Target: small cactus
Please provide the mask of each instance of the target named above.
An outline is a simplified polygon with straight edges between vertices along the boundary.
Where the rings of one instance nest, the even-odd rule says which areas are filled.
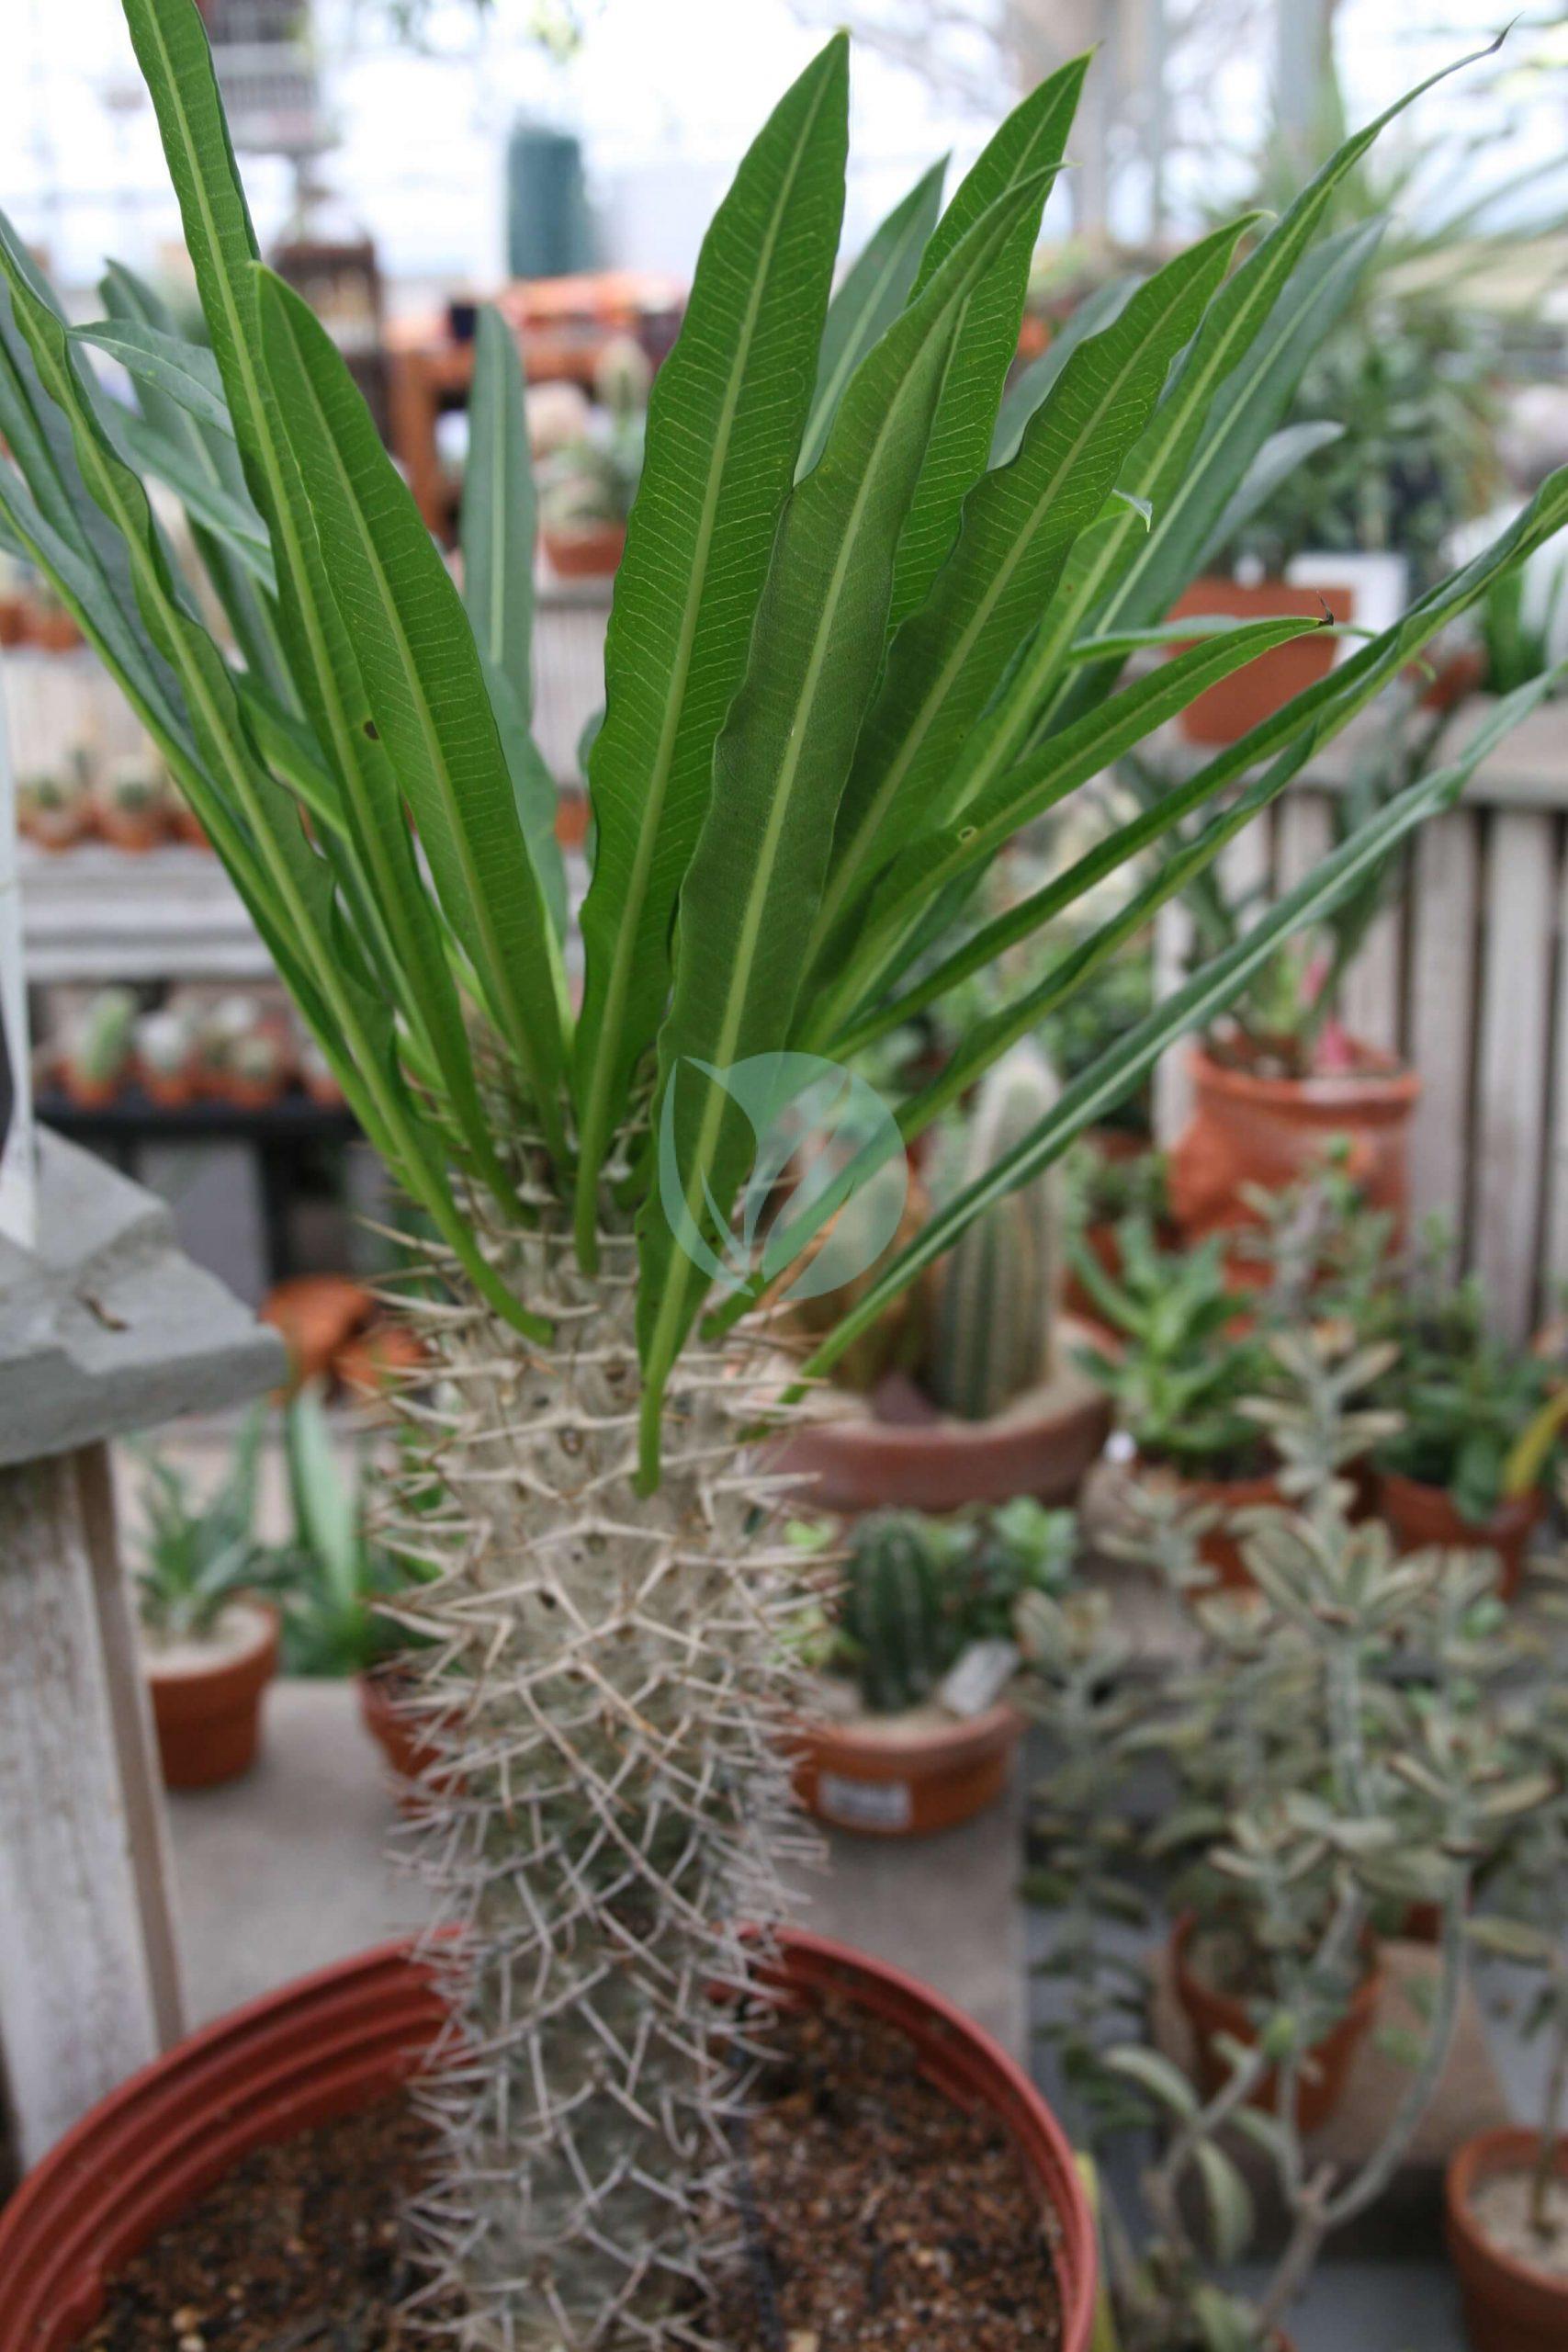
[[[1057,1177],[1053,1169],[999,1200],[971,1225],[942,1266],[932,1360],[926,1385],[934,1403],[964,1420],[986,1420],[1050,1377],[1054,1365],[1054,1314],[1059,1279]],[[1025,1041],[1001,1059],[980,1088],[961,1179],[966,1185],[996,1165],[1054,1106],[1059,1089],[1049,1065],[1038,1047]]]
[[[873,1713],[893,1713],[916,1706],[931,1692],[952,1663],[951,1634],[943,1601],[944,1562],[931,1525],[912,1514],[874,1513],[859,1522],[852,1533],[843,1607],[843,1629],[854,1654],[862,1697]]]
[[[134,995],[125,989],[108,988],[95,994],[71,1030],[68,1052],[71,1066],[81,1082],[96,1087],[110,1086],[125,1070],[130,1061],[137,1004]]]

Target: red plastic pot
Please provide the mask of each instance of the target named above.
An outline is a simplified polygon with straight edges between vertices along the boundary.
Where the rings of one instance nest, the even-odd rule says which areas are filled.
[[[216,1656],[210,1663],[174,1666],[150,1654],[144,1660],[164,1782],[168,1788],[186,1790],[216,1786],[244,1775],[254,1765],[258,1748],[263,1696],[278,1666],[279,1623],[276,1611],[265,1602],[246,1602],[258,1623],[243,1650]]]
[[[445,2009],[431,1978],[409,1944],[395,1944],[305,1979],[189,2039],[95,2108],[36,2168],[0,2218],[0,2352],[67,2352],[102,2310],[106,2280],[254,2149],[376,2103],[410,2078],[441,2029]],[[1016,2064],[968,2018],[902,1972],[811,1934],[785,1930],[781,1937],[784,1982],[802,1996],[843,1997],[904,2031],[915,2044],[924,2074],[959,2105],[990,2112],[1003,2127],[1038,2187],[1046,2213],[1063,2308],[1061,2352],[1088,2352],[1092,2328],[1097,2261],[1092,2218],[1066,2138],[1037,2091]]]
[[[1311,2067],[1303,2067],[1297,2075],[1296,2113],[1300,2129],[1309,2133],[1320,2128],[1340,2107],[1357,2053],[1372,2027],[1382,1995],[1384,1979],[1378,1950],[1369,1939],[1369,1962],[1342,2018],[1311,2051]],[[1213,2096],[1230,2077],[1231,2069],[1217,2044],[1224,2036],[1250,2048],[1257,2041],[1257,2030],[1245,2002],[1211,1985],[1191,1971],[1188,1956],[1199,1922],[1190,1914],[1177,1921],[1169,1944],[1172,1978],[1177,1999],[1194,2035],[1200,2086],[1205,2098]],[[1247,2103],[1272,2113],[1277,2100],[1277,2074],[1270,2068]]]
[[[1037,1409],[1025,1402],[987,1421],[967,1421],[931,1410],[929,1417],[902,1420],[880,1419],[863,1399],[837,1418],[802,1420],[780,1447],[775,1464],[781,1473],[811,1481],[799,1488],[799,1507],[853,1514],[886,1507],[942,1513],[1030,1496],[1048,1504],[1070,1501],[1102,1447],[1111,1424],[1108,1400],[1086,1376],[1066,1373],[1041,1393]],[[1076,1343],[1095,1336],[1063,1320],[1059,1359],[1070,1365]]]
[[[1231,744],[1271,718],[1299,694],[1329,674],[1339,641],[1325,630],[1305,635],[1271,649],[1205,691],[1181,713],[1179,724],[1189,741],[1208,746]],[[1337,622],[1353,617],[1354,593],[1348,585],[1296,586],[1270,579],[1248,586],[1228,577],[1209,575],[1193,582],[1171,607],[1171,620],[1213,614],[1247,622],[1301,616],[1320,618],[1325,605]]]
[[[428,1719],[404,1703],[408,1685],[405,1672],[394,1662],[356,1676],[355,1684],[362,1722],[398,1778],[412,1787],[435,1775],[443,1761],[443,1748],[429,1735]]]
[[[1490,2131],[1462,2144],[1450,2157],[1445,2180],[1446,2230],[1450,2256],[1460,2281],[1467,2331],[1475,2352],[1562,2352],[1568,2344],[1568,2281],[1537,2268],[1493,2245],[1476,2223],[1472,2205],[1476,2190],[1497,2174],[1532,2168],[1540,2141],[1534,2130],[1513,2128]],[[1556,2149],[1556,2170],[1568,2178],[1568,2138]]]
[[[1531,1536],[1546,1512],[1546,1497],[1539,1490],[1503,1500],[1487,1521],[1479,1523],[1462,1518],[1446,1489],[1422,1483],[1390,1469],[1377,1473],[1374,1508],[1392,1531],[1401,1554],[1434,1547],[1496,1553],[1500,1566],[1499,1591],[1506,1600],[1516,1597],[1523,1577],[1525,1555]]]
[[[877,1837],[924,1836],[960,1826],[996,1802],[1008,1785],[1025,1724],[1013,1708],[1000,1702],[971,1720],[900,1728],[896,1737],[854,1724],[805,1719],[791,1733],[794,1783],[802,1802],[817,1817],[836,1826]]]
[[[1348,1072],[1298,1079],[1269,1077],[1220,1059],[1200,1046],[1190,1050],[1188,1067],[1193,1095],[1191,1115],[1169,1154],[1168,1175],[1172,1214],[1184,1237],[1192,1241],[1258,1222],[1241,1196],[1246,1185],[1280,1191],[1320,1166],[1329,1148],[1340,1140],[1349,1144],[1346,1170],[1372,1210],[1391,1210],[1403,1224],[1408,1199],[1408,1135],[1421,1090],[1419,1077],[1369,1046],[1356,1046],[1357,1067]]]

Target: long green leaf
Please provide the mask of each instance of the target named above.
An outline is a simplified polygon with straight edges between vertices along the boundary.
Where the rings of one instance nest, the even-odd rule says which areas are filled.
[[[163,392],[203,424],[233,437],[233,429],[216,362],[210,351],[140,321],[110,320],[92,322],[73,330],[77,340],[102,351],[120,364],[133,377]]]
[[[473,634],[450,576],[380,439],[343,356],[300,298],[269,272],[260,271],[262,336],[268,368],[313,514],[328,575],[363,675],[374,726],[410,802],[449,924],[468,954],[529,1082],[545,1138],[558,1159],[566,1157],[559,1093],[563,1044],[548,918],[525,842]]]
[[[725,1217],[746,1161],[748,1127],[721,1083],[729,1066],[785,1043],[803,968],[805,942],[826,868],[832,818],[880,666],[897,548],[965,304],[1040,196],[1039,183],[1026,183],[999,199],[963,238],[928,286],[863,362],[842,400],[819,465],[795,489],[784,511],[746,675],[716,751],[713,804],[682,893],[672,1006],[660,1039],[661,1096],[670,1090],[671,1137],[689,1218],[699,1227]],[[639,1346],[644,1370],[644,1477],[656,1475],[662,1389],[706,1284],[654,1196],[640,1217]],[[721,1074],[704,1087],[680,1080],[692,1070]]]
[[[281,642],[276,612],[246,569],[221,539],[186,510],[194,544],[249,670],[278,703],[298,709],[299,702]],[[230,418],[221,431],[201,426],[191,413],[143,376],[136,380],[137,399],[144,418],[171,439],[183,444],[202,479],[239,498],[245,495],[244,477]],[[146,327],[174,336],[175,319],[154,289],[123,264],[110,262],[99,288],[106,312],[118,323]]]
[[[276,594],[277,582],[272,548],[264,520],[244,492],[234,493],[209,481],[186,449],[140,415],[121,409],[113,413],[109,433],[129,466],[140,474],[150,475],[174,492],[194,519],[213,534],[265,593]]]
[[[1473,763],[1467,761],[1432,775],[1405,788],[1265,913],[1234,947],[1211,961],[1062,1092],[1055,1108],[1014,1148],[941,1207],[910,1244],[895,1257],[802,1368],[802,1379],[821,1377],[923,1271],[950,1250],[976,1217],[1052,1164],[1072,1141],[1133,1091],[1168,1046],[1183,1035],[1204,1026],[1233,1001],[1284,939],[1315,921],[1369,870],[1383,862],[1421,822],[1456,799]]]
[[[576,1069],[580,1141],[577,1243],[586,1263],[595,1258],[599,1174],[637,1065],[652,1041],[668,1001],[671,914],[710,799],[715,741],[742,676],[781,504],[788,492],[807,418],[841,219],[848,117],[847,45],[832,40],[783,99],[749,152],[705,239],[681,335],[652,386],[644,469],[616,584],[605,651],[606,708],[588,767],[597,837],[593,879],[581,915],[587,969]]]
[[[889,619],[894,628],[922,604],[953,542],[964,499],[986,469],[1004,386],[1015,357],[1040,218],[1037,211],[1023,216],[988,280],[976,291],[953,352],[920,476],[900,544]],[[1060,166],[1090,58],[1088,52],[1059,68],[1023,100],[1004,121],[954,194],[923,255],[911,299],[918,299],[970,229],[1003,194],[1043,173],[1037,198],[1042,211],[1052,176]]]
[[[1264,441],[1226,505],[1222,510],[1193,567],[1197,573],[1207,572],[1256,515],[1264,511],[1275,490],[1315,453],[1343,437],[1346,427],[1336,420],[1305,421],[1279,428]]]
[[[525,842],[558,939],[564,933],[569,904],[564,864],[556,829],[558,794],[532,732],[534,579],[536,503],[528,436],[524,375],[515,339],[494,306],[484,305],[479,313],[462,509],[463,598],[473,626]]]
[[[817,463],[841,396],[858,364],[905,306],[941,210],[947,158],[930,168],[878,227],[832,296],[823,330],[813,403],[796,466],[797,479]]]
[[[1099,515],[1159,395],[1173,359],[1189,340],[1223,278],[1247,220],[1215,231],[1149,278],[1111,326],[1080,345],[1029,424],[1017,458],[1008,467],[985,475],[964,502],[961,535],[928,600],[894,638],[886,679],[863,735],[835,832],[832,870],[813,945],[818,950],[871,874],[942,812],[959,749],[1055,589],[1076,539]]]
[[[1044,351],[1020,369],[1003,394],[988,461],[993,469],[1009,463],[1017,453],[1029,421],[1055,384],[1068,358],[1082,342],[1114,322],[1139,285],[1138,277],[1130,274],[1106,283],[1085,297],[1059,327],[1055,328]]]

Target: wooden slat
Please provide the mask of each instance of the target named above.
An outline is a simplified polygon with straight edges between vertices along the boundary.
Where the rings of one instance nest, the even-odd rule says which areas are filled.
[[[1324,859],[1332,845],[1332,820],[1329,804],[1322,794],[1303,791],[1289,793],[1278,809],[1277,887],[1283,892],[1307,877]]]
[[[1529,1330],[1536,1303],[1536,1249],[1540,1217],[1551,1022],[1551,936],[1557,893],[1554,822],[1548,815],[1501,810],[1494,820],[1488,865],[1473,1150],[1472,1261],[1485,1281],[1495,1322],[1506,1336],[1522,1339]]]
[[[13,2143],[22,2165],[31,2165],[94,2102],[157,2053],[179,2021],[166,1914],[150,1946],[141,1901],[160,1858],[146,1851],[146,1781],[129,1793],[122,1774],[136,1717],[111,1695],[111,1679],[128,1670],[119,1631],[100,1622],[99,1585],[108,1567],[94,1552],[103,1540],[101,1463],[91,1473],[97,1536],[88,1531],[81,1456],[66,1454],[0,1470],[0,2046]]]
[[[1416,1219],[1442,1214],[1457,1225],[1464,1212],[1469,1162],[1471,1064],[1476,1008],[1476,915],[1479,881],[1479,819],[1463,808],[1431,820],[1421,831],[1415,845],[1408,903],[1410,935],[1407,1057],[1422,1079],[1422,1092],[1411,1141],[1411,1203]]]
[[[1341,1021],[1353,1037],[1391,1053],[1401,1049],[1400,998],[1403,955],[1404,907],[1397,898],[1377,914],[1359,954],[1347,975],[1341,997]]]

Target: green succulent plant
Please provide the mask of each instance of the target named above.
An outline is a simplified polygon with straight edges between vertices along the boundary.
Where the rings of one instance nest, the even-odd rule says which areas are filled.
[[[1384,125],[1357,132],[1276,220],[1239,219],[1166,263],[1066,358],[1001,467],[989,461],[1046,188],[1062,161],[1089,60],[1076,59],[1023,99],[960,186],[924,246],[834,289],[847,147],[847,44],[829,41],[762,126],[704,242],[680,338],[658,374],[605,648],[605,711],[589,756],[595,858],[571,953],[585,975],[580,1012],[566,985],[567,901],[550,779],[530,733],[533,500],[516,348],[495,312],[479,318],[460,593],[381,443],[342,356],[303,303],[261,263],[195,0],[123,0],[169,164],[208,336],[197,345],[131,272],[109,270],[106,321],[73,329],[13,225],[0,220],[0,525],[77,617],[201,823],[366,1134],[411,1204],[436,1401],[422,1422],[451,1507],[424,1531],[438,1577],[423,1601],[458,1771],[426,1854],[436,1907],[464,1932],[440,1951],[462,2061],[429,2087],[442,2153],[422,2243],[475,2339],[515,2349],[676,2338],[709,2250],[703,2162],[735,2091],[706,1989],[745,1970],[736,1889],[768,1915],[770,1804],[784,1792],[769,1731],[792,1686],[775,1629],[790,1618],[796,1556],[757,1527],[775,1496],[749,1446],[783,1403],[752,1309],[777,1266],[733,1287],[732,1210],[760,1148],[753,1107],[792,1054],[846,1065],[1201,808],[1214,811],[1174,874],[1144,882],[892,1106],[912,1142],[1113,955],[1448,624],[1568,517],[1568,479],[1553,478],[1496,542],[1305,695],[947,951],[939,935],[1002,846],[1228,672],[1313,623],[1243,627],[1131,678],[1125,665],[1184,585],[1360,262],[1326,227],[1335,192]],[[1030,1133],[896,1251],[802,1369],[820,1375],[965,1228],[1141,1083],[1169,1040],[1213,1016],[1270,954],[1463,784],[1462,761],[1400,793],[1256,924],[1078,1076]],[[181,587],[146,481],[178,496],[233,646],[218,644]],[[135,411],[102,395],[93,349],[130,370]]]
[[[210,1634],[229,1606],[272,1581],[271,1565],[256,1533],[257,1471],[269,1410],[264,1403],[252,1408],[242,1421],[221,1479],[204,1502],[193,1502],[187,1477],[170,1459],[150,1451],[142,1454],[145,1475],[141,1496],[142,1528],[133,1564],[141,1623],[160,1643],[198,1641]]]
[[[417,1582],[395,1554],[371,1535],[367,1523],[368,1498],[365,1487],[340,1461],[319,1392],[307,1385],[291,1398],[285,1413],[284,1438],[293,1524],[290,1538],[276,1555],[276,1576],[283,1593],[285,1661],[288,1671],[308,1676],[343,1676],[367,1672],[407,1645],[409,1638],[385,1611]]]
[[[1061,1281],[1061,1180],[1055,1169],[1045,1170],[978,1215],[938,1269],[938,1301],[926,1383],[934,1403],[971,1422],[991,1419],[1050,1377],[1055,1363],[1055,1322]],[[979,1182],[1048,1115],[1061,1091],[1039,1047],[1024,1040],[998,1063],[983,1080],[967,1124],[964,1183]]]

